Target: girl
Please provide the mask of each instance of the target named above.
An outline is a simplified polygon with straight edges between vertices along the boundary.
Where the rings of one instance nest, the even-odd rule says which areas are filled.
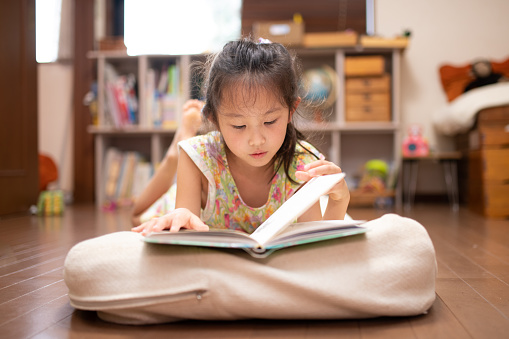
[[[293,125],[292,118],[301,100],[298,96],[299,74],[295,58],[281,44],[264,42],[256,43],[246,39],[228,43],[221,52],[211,58],[207,63],[205,89],[206,104],[202,110],[206,119],[213,123],[218,131],[179,142],[180,152],[178,161],[176,207],[173,211],[133,228],[135,232],[147,233],[167,229],[174,231],[185,228],[205,231],[210,227],[237,229],[251,233],[292,195],[302,183],[316,176],[342,172],[338,166],[328,161],[312,146],[304,141],[304,137]],[[329,203],[322,218],[319,202],[303,214],[298,221],[308,221],[324,219],[344,219],[349,200],[349,193],[346,182],[342,181],[329,192]]]

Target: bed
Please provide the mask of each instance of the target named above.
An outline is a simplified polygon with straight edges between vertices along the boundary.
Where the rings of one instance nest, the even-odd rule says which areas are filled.
[[[454,136],[457,141],[458,147],[464,156],[463,162],[464,166],[460,166],[460,191],[464,192],[470,209],[490,218],[509,218],[509,82],[500,82],[474,89],[459,95],[441,109],[436,112],[433,117],[433,123],[436,131],[443,135]]]

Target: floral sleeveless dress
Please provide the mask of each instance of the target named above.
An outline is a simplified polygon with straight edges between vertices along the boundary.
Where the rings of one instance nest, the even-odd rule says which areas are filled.
[[[251,233],[288,199],[301,185],[292,183],[286,175],[282,165],[272,180],[268,201],[265,205],[255,208],[249,206],[244,203],[238,191],[234,180],[229,169],[226,153],[225,146],[220,133],[216,131],[179,142],[179,147],[188,154],[207,179],[208,183],[208,195],[206,205],[201,212],[201,220],[212,228],[218,228],[239,230]],[[306,142],[300,142],[310,153],[301,146],[297,144],[294,158],[289,171],[290,176],[295,179],[295,171],[300,170],[305,164],[324,158],[315,147]],[[174,187],[169,192],[153,205],[142,217],[142,221],[148,220],[152,217],[160,216],[174,209]]]

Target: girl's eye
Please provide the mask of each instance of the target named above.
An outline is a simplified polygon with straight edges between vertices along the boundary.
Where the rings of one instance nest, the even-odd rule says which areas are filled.
[[[265,125],[270,125],[274,124],[277,120],[276,118],[275,120],[267,122],[265,122]]]
[[[244,125],[239,125],[241,126],[233,125],[231,126],[235,129],[236,129],[240,130],[244,128],[246,126]]]

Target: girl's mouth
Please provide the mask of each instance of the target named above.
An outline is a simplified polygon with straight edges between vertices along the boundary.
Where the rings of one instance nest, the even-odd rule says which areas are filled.
[[[249,155],[255,159],[259,159],[264,157],[267,153],[268,152],[256,152]]]

